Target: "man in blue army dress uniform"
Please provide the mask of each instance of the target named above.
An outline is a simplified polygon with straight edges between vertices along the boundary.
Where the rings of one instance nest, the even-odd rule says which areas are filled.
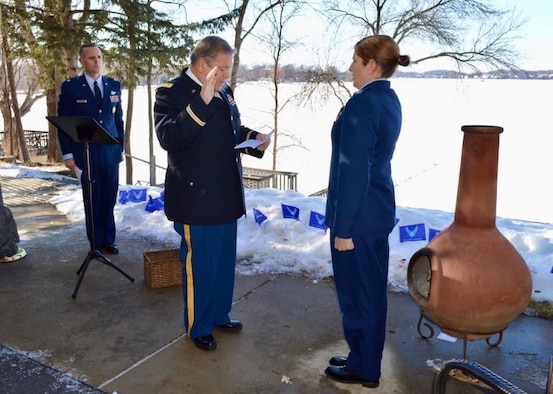
[[[115,243],[116,229],[113,210],[117,199],[119,180],[119,164],[122,160],[122,154],[124,147],[124,132],[121,101],[121,90],[120,83],[113,78],[102,76],[102,53],[96,44],[86,44],[81,46],[79,53],[79,61],[84,69],[84,73],[78,77],[69,79],[62,83],[58,106],[58,116],[89,116],[95,118],[120,144],[89,144],[90,160],[90,175],[92,182],[92,206],[95,244],[94,249],[110,254],[118,254],[119,251]],[[75,143],[64,131],[58,130],[58,136],[65,166],[78,176],[85,167],[82,143]],[[90,241],[91,235],[87,220],[87,234]]]
[[[181,237],[180,258],[183,264],[184,325],[189,336],[197,347],[203,350],[214,350],[218,344],[212,334],[213,328],[225,332],[235,332],[242,329],[242,323],[229,317],[233,296],[236,253],[237,220],[246,213],[242,178],[241,154],[245,153],[261,158],[270,143],[269,137],[241,125],[240,115],[233,97],[233,92],[226,83],[232,67],[233,50],[226,41],[216,36],[208,36],[201,40],[191,54],[191,66],[183,70],[179,77],[158,86],[154,110],[156,133],[162,148],[168,152],[168,165],[165,182],[165,213]],[[262,142],[257,148],[233,149],[237,144],[250,139]]]

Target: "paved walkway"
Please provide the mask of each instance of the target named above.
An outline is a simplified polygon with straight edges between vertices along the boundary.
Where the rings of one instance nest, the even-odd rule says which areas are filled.
[[[1,179],[5,205],[12,209],[28,258],[0,266],[0,393],[117,393],[121,394],[224,393],[358,393],[415,394],[432,392],[432,383],[442,360],[462,359],[463,345],[461,341],[451,343],[434,337],[428,340],[422,339],[417,332],[418,308],[408,295],[390,293],[386,343],[380,387],[372,390],[331,382],[323,373],[330,355],[343,354],[347,348],[342,336],[339,310],[332,281],[313,282],[302,277],[261,275],[237,276],[232,317],[243,320],[244,330],[237,334],[214,333],[220,344],[215,352],[202,352],[183,334],[181,290],[179,286],[152,290],[145,285],[143,278],[143,252],[166,249],[162,243],[134,235],[121,228],[117,239],[122,253],[111,260],[136,279],[132,284],[114,269],[95,260],[90,265],[76,299],[71,298],[77,280],[76,271],[84,260],[89,248],[84,232],[84,224],[73,224],[44,199],[17,200],[13,190],[27,180]],[[553,322],[522,315],[506,330],[500,347],[490,347],[483,341],[468,342],[468,358],[488,368],[529,394],[546,393],[550,358],[553,354]],[[489,392],[477,385],[449,379],[447,393]],[[44,194],[51,195],[60,185],[54,185]]]

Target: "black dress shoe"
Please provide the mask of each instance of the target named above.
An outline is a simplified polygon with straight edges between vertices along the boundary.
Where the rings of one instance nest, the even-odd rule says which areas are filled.
[[[338,366],[346,366],[347,364],[347,357],[343,356],[340,356],[336,355],[338,356],[334,356],[328,360],[329,364],[329,365]]]
[[[105,244],[102,249],[106,254],[115,255],[119,254],[119,251],[116,245],[114,244]]]
[[[370,388],[375,388],[379,386],[379,380],[374,381],[366,380],[359,377],[350,372],[345,366],[335,366],[331,365],[325,369],[325,374],[332,379],[342,383],[353,384],[361,384],[365,387]]]
[[[209,351],[210,350],[215,350],[217,346],[217,342],[213,336],[211,335],[205,335],[207,336],[203,336],[197,337],[192,339],[195,345],[200,349]]]
[[[243,325],[240,321],[236,320],[230,320],[230,322],[225,324],[220,325],[216,325],[215,328],[221,331],[226,332],[236,332],[242,330],[243,326]]]

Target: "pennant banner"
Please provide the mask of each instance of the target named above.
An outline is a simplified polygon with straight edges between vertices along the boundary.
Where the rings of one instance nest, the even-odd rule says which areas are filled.
[[[420,224],[415,224],[407,226],[400,226],[399,228],[400,242],[413,241],[417,241],[426,240],[426,234],[425,227],[424,223],[418,223]]]
[[[311,212],[310,217],[309,226],[325,230],[326,232],[327,227],[325,223],[325,216],[322,214],[312,211]]]
[[[123,204],[125,204],[127,202],[126,197],[126,191],[124,190],[120,190],[119,192],[118,199],[118,203]]]
[[[145,210],[149,212],[153,212],[159,210],[163,210],[164,208],[164,202],[162,198],[160,197],[156,198],[152,198],[152,196],[148,196],[149,198],[148,202],[145,208]]]
[[[121,190],[119,192],[119,198],[118,200],[120,204],[124,204],[127,202],[142,202],[147,200],[147,188],[135,188],[137,189]]]
[[[299,220],[299,217],[300,209],[296,207],[290,205],[282,204],[281,202],[283,216],[284,218],[288,218],[292,219]]]
[[[440,233],[440,230],[429,228],[429,232],[428,239],[429,242],[437,235]]]
[[[253,212],[255,221],[260,225],[266,220],[267,220],[267,216],[265,215],[260,211],[254,208],[253,207]]]

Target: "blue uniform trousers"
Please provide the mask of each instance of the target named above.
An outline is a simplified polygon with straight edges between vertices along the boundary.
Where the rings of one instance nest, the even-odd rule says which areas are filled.
[[[354,250],[342,252],[336,250],[333,245],[334,235],[331,231],[331,253],[338,300],[343,317],[342,323],[345,338],[351,351],[348,356],[347,367],[352,373],[366,380],[379,380],[381,373],[381,362],[384,345],[387,307],[387,287],[389,252],[388,234],[353,236]]]
[[[185,328],[190,338],[194,338],[212,334],[213,326],[230,323],[229,313],[232,306],[235,274],[237,223],[235,221],[228,224],[216,225],[191,225],[174,223],[175,230],[181,235],[180,258],[183,264],[183,280],[184,318]]]
[[[92,219],[94,227],[94,237],[95,245],[93,245],[96,250],[101,250],[103,245],[111,244],[115,244],[116,228],[113,211],[117,200],[117,195],[119,184],[119,163],[113,165],[96,168],[96,166],[91,166],[92,195]],[[81,176],[81,185],[83,185],[83,197],[85,205],[87,205],[85,188],[87,184],[85,178],[84,170]],[[87,219],[86,223],[88,239],[91,241],[91,230]]]

